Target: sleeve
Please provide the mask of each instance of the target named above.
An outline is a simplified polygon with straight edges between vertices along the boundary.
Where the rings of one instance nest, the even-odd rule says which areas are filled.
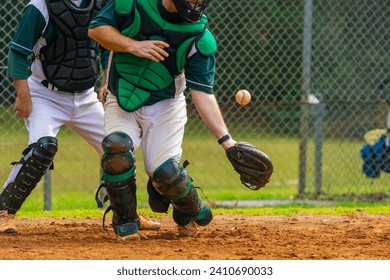
[[[185,71],[187,87],[193,89],[201,91],[208,93],[213,94],[214,90],[213,89],[215,76],[216,62],[215,55],[208,56],[204,56],[196,52],[187,62],[185,67]]]
[[[9,52],[8,59],[7,76],[10,78],[23,79],[27,79],[29,75],[29,68],[30,64],[27,58],[27,56],[19,52],[12,49],[10,49]]]
[[[102,9],[94,18],[91,22],[89,28],[92,28],[105,25],[116,26],[115,17],[114,1],[109,1]]]
[[[19,52],[27,56],[32,54],[33,48],[38,40],[42,35],[42,33],[46,25],[44,17],[38,9],[33,5],[27,5],[24,10],[20,21],[18,25],[14,36],[11,42],[9,48]]]
[[[9,47],[7,75],[10,78],[27,79],[30,74],[29,72],[30,66],[30,57],[33,53],[33,49],[36,43],[41,36],[46,25],[44,17],[34,5],[27,5],[24,10],[20,21],[18,25],[14,36]]]

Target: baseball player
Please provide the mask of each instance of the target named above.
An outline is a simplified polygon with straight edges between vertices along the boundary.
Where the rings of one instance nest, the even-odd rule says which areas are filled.
[[[184,165],[180,165],[182,150],[181,146],[187,117],[185,97],[182,92],[188,87],[197,109],[204,122],[225,150],[236,144],[229,134],[213,92],[215,65],[216,42],[207,24],[207,18],[203,13],[209,0],[115,0],[108,3],[94,19],[90,26],[89,35],[105,48],[114,52],[110,68],[109,81],[109,92],[105,106],[105,128],[106,136],[102,143],[104,154],[101,161],[104,182],[111,206],[107,209],[113,211],[112,227],[116,233],[124,239],[141,239],[144,235],[139,233],[139,218],[136,211],[136,190],[135,175],[136,165],[134,150],[142,145],[145,170],[150,179],[147,186],[149,197],[149,203],[153,211],[162,213],[167,212],[169,205],[173,206],[173,219],[178,226],[179,234],[185,236],[193,236],[198,234],[198,226],[206,226],[211,222],[213,217],[211,209],[203,204]]]
[[[15,114],[25,120],[25,125],[29,134],[28,146],[23,152],[23,157],[16,163],[3,187],[3,191],[0,195],[0,232],[13,233],[17,231],[13,223],[14,216],[45,173],[52,165],[59,146],[56,136],[62,126],[66,125],[88,142],[97,152],[100,157],[103,153],[101,143],[105,135],[103,127],[104,119],[104,112],[102,104],[98,99],[94,86],[99,73],[99,66],[97,58],[99,50],[96,42],[88,37],[88,27],[92,19],[101,8],[102,0],[31,0],[24,9],[19,25],[10,45],[8,67],[8,76],[13,79],[17,94],[14,109]],[[145,228],[158,228],[160,224],[143,217],[141,225]],[[109,51],[104,51],[100,57],[105,74],[107,73]]]

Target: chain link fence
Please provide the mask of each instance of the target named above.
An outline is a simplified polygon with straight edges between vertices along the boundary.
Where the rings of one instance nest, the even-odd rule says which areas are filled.
[[[387,127],[386,121],[388,110],[389,84],[385,82],[390,78],[390,1],[386,0],[252,0],[244,1],[234,0],[230,1],[212,1],[207,9],[211,28],[218,42],[217,69],[215,92],[230,130],[236,140],[250,142],[271,156],[275,166],[275,172],[268,187],[256,193],[251,192],[248,196],[257,199],[281,199],[304,198],[370,201],[389,201],[390,192],[389,175],[383,172],[378,179],[369,179],[361,171],[362,162],[359,153],[364,143],[363,135],[369,130]],[[20,152],[26,147],[27,137],[22,121],[15,118],[12,109],[15,94],[13,84],[6,77],[7,53],[20,13],[27,1],[1,0],[0,61],[1,92],[0,99],[0,180],[5,181],[11,168],[9,163],[18,159]],[[188,98],[189,122],[185,137],[183,158],[188,158],[191,163],[189,171],[196,183],[208,190],[223,191],[226,187],[240,184],[228,161],[216,160],[221,157],[221,150],[198,116],[190,98]],[[74,180],[79,177],[88,182],[85,190],[87,195],[93,193],[99,181],[98,157],[91,148],[65,127],[58,136],[61,146],[56,158],[52,181],[54,196],[57,189],[67,189],[71,194],[72,186],[82,183]],[[238,106],[234,99],[234,93],[243,87],[252,93],[252,102],[244,107]],[[146,186],[141,164],[139,164],[139,186]],[[206,154],[193,152],[204,146],[211,146]],[[185,153],[191,147],[192,154]]]

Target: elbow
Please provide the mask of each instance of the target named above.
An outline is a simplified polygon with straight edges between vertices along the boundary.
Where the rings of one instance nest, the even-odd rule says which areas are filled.
[[[89,37],[97,42],[98,42],[97,38],[96,37],[96,31],[95,33],[94,29],[90,29],[92,28],[88,29],[88,35]]]

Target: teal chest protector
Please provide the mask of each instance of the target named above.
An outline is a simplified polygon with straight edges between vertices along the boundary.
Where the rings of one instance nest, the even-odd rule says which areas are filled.
[[[118,102],[122,109],[130,112],[138,109],[146,102],[154,91],[162,90],[172,84],[176,76],[181,73],[183,68],[187,61],[187,56],[194,43],[197,51],[206,56],[214,54],[216,50],[216,42],[211,32],[207,27],[207,18],[203,15],[202,19],[196,23],[189,23],[185,22],[177,23],[172,23],[164,20],[160,15],[158,10],[157,1],[153,0],[149,0],[139,1],[133,4],[128,0],[115,0],[115,11],[120,16],[129,16],[133,17],[133,21],[131,25],[125,29],[121,30],[121,34],[138,40],[161,40],[169,43],[170,47],[164,50],[169,53],[169,57],[162,62],[157,62],[144,58],[137,57],[128,53],[116,53],[113,59],[113,64],[110,75],[113,73],[116,78],[112,91],[118,97]]]

